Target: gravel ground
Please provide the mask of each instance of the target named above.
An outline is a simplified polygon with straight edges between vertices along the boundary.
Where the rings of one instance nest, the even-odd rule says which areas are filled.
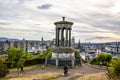
[[[82,66],[78,68],[73,69],[69,69],[68,72],[68,76],[65,77],[65,76],[59,78],[56,80],[72,80],[73,78],[87,74],[95,73],[104,72],[105,72],[105,70],[98,66],[96,67],[91,66],[86,64],[82,64]],[[50,73],[55,72],[61,72],[59,73],[63,74],[63,69],[62,68],[58,69],[60,68],[56,69],[50,70],[35,70],[29,71],[25,71],[19,74],[22,76],[25,75],[40,74],[48,72],[52,72]],[[17,72],[11,72],[13,73],[9,72],[11,73],[7,75],[8,76],[6,77],[17,76]]]

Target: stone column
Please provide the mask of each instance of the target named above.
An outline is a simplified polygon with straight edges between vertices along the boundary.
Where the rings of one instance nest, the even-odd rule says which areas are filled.
[[[71,29],[69,29],[69,48],[71,45]]]
[[[66,29],[66,46],[68,46],[68,29]]]
[[[63,35],[62,39],[63,37],[62,42],[62,46],[64,46],[64,29],[62,29],[63,31],[62,30]]]
[[[57,53],[56,64],[56,66],[57,68],[59,63],[58,62],[59,54]]]
[[[56,59],[56,67],[58,67],[58,59]]]
[[[57,34],[58,38],[58,48],[59,46],[59,41],[60,29],[58,27],[58,36]]]
[[[71,63],[72,63],[72,68],[74,68],[74,65],[75,61],[74,63],[75,60],[73,56]]]
[[[58,46],[58,28],[56,28],[56,46]]]
[[[63,46],[63,27],[61,30],[61,46]]]
[[[46,55],[45,60],[45,65],[47,65],[47,61],[48,55]]]

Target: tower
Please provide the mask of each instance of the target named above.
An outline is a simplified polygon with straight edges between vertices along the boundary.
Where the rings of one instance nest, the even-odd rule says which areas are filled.
[[[44,40],[42,35],[41,41],[43,42]]]
[[[72,36],[72,40],[71,41],[72,47],[75,47],[75,40],[74,36]]]
[[[59,46],[66,47],[70,47],[71,45],[71,32],[73,23],[71,22],[65,21],[65,17],[63,17],[63,21],[59,21],[54,23],[56,26],[56,46],[59,47]]]
[[[80,49],[81,48],[81,44],[79,39],[78,45],[78,49]]]
[[[26,46],[25,39],[24,37],[22,43],[22,47],[24,51],[25,53],[26,51]]]
[[[56,33],[55,44],[56,42],[55,46],[57,47],[53,47],[52,54],[52,58],[51,56],[52,61],[49,61],[48,64],[52,64],[49,62],[53,62],[52,65],[56,65],[58,67],[59,66],[63,66],[67,64],[68,65],[74,67],[76,61],[75,58],[76,60],[75,55],[75,50],[72,46],[71,48],[71,41],[72,43],[71,37],[71,33],[73,22],[65,21],[65,17],[64,16],[62,21],[59,21],[54,23],[55,25]],[[78,64],[80,61],[79,59],[79,61]]]

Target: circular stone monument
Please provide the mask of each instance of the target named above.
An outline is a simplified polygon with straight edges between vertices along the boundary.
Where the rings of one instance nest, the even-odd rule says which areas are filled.
[[[55,65],[58,66],[63,66],[67,64],[68,65],[74,67],[74,62],[75,58],[74,55],[75,49],[71,47],[71,33],[73,22],[65,21],[65,17],[64,16],[62,21],[55,22],[54,24],[56,25],[56,36],[55,41],[56,39],[56,45],[55,43],[56,46],[53,50],[52,54],[52,58],[51,59],[55,60]]]

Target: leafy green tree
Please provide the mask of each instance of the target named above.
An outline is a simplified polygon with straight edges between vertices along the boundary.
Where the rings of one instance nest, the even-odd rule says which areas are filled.
[[[76,50],[75,53],[75,57],[77,57],[75,58],[80,57],[80,52]]]
[[[38,56],[40,58],[45,58],[46,54],[47,56],[47,51],[45,51],[41,52]]]
[[[9,72],[9,71],[6,65],[4,63],[3,65],[3,60],[4,59],[0,58],[0,77],[5,77]]]
[[[108,65],[112,59],[112,55],[108,53],[104,54],[106,53],[102,53],[100,54],[99,54],[97,58],[98,60],[98,62],[102,62],[104,64],[102,65],[108,66]]]
[[[108,66],[112,59],[112,55],[110,54],[106,54],[105,58],[105,62],[106,66]]]
[[[29,59],[33,58],[33,54],[31,53],[24,53],[23,56],[24,59]]]
[[[48,48],[47,53],[47,54],[49,58],[52,57],[52,48]]]
[[[116,59],[112,59],[111,63],[110,61],[110,66],[108,70],[109,71],[109,75],[113,77],[111,78],[114,78],[114,80],[119,80],[120,78],[120,58]]]
[[[50,48],[48,48],[48,50],[41,52],[38,56],[38,57],[43,58],[45,58],[47,56],[50,58],[52,55],[52,49]]]
[[[96,58],[92,58],[94,59],[90,60],[90,64],[93,64],[98,65],[99,63],[98,59]]]
[[[93,64],[100,64],[98,63],[102,62],[102,65],[108,66],[108,65],[112,59],[112,55],[107,53],[105,54],[106,53],[102,53],[97,56],[99,57],[95,57],[97,58],[91,60],[90,63]]]
[[[24,62],[23,53],[24,55],[23,51],[15,48],[11,48],[7,51],[8,57],[8,62],[9,60],[12,64],[12,67],[17,67],[18,75],[19,77],[19,71],[20,73],[19,68],[20,68],[24,66]]]

